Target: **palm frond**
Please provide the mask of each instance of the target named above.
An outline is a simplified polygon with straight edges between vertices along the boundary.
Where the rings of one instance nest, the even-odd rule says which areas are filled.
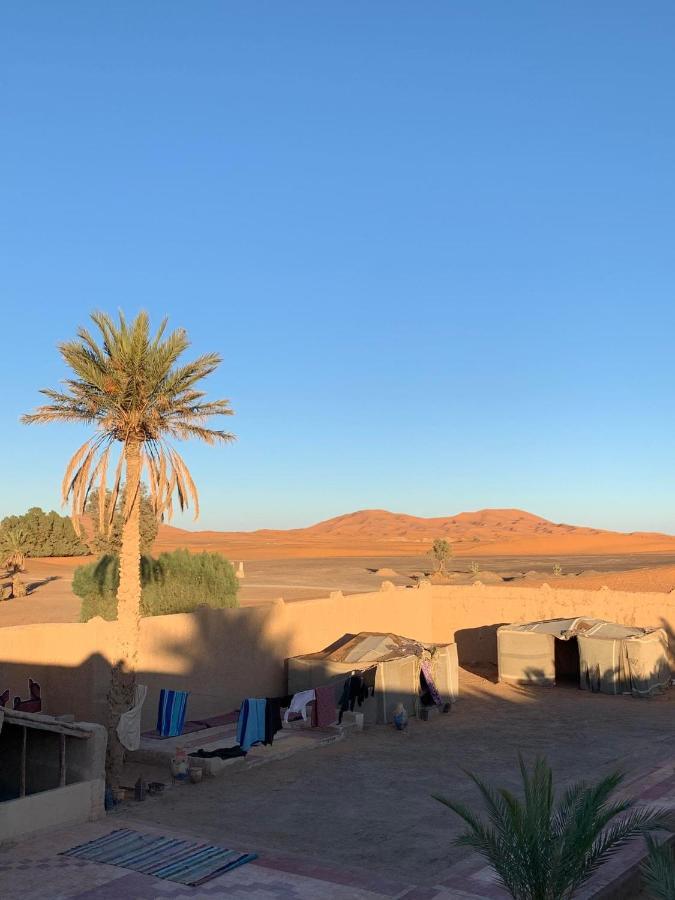
[[[152,504],[158,518],[172,515],[174,494],[182,510],[192,504],[196,517],[200,511],[196,486],[183,458],[169,442],[196,439],[211,444],[230,442],[236,438],[232,433],[210,425],[213,419],[234,414],[228,400],[207,400],[199,382],[215,371],[221,361],[219,353],[206,353],[187,363],[178,362],[190,343],[183,328],[167,333],[167,319],[162,321],[155,333],[151,334],[148,314],[143,311],[130,321],[120,311],[116,320],[105,313],[96,310],[91,316],[96,334],[81,326],[73,339],[59,344],[59,351],[71,374],[57,391],[47,387],[42,392],[48,402],[21,418],[26,425],[59,421],[77,422],[96,427],[96,433],[75,452],[67,467],[62,486],[63,501],[70,499],[74,521],[78,518],[91,492],[97,484],[99,503],[99,524],[107,522],[110,528],[119,496],[124,455],[117,464],[111,496],[106,498],[111,443],[136,443],[146,450],[142,453],[143,466],[150,483]]]
[[[675,852],[670,842],[665,841],[659,845],[650,834],[645,835],[648,851],[648,856],[642,866],[642,874],[644,886],[649,896],[655,900],[673,900],[675,896]]]
[[[668,816],[662,811],[640,808],[635,810],[630,800],[612,800],[612,795],[622,781],[622,773],[614,772],[590,786],[580,781],[567,789],[556,805],[551,770],[543,757],[539,757],[529,770],[521,756],[519,760],[523,796],[521,800],[507,790],[493,787],[477,776],[469,773],[483,800],[489,819],[484,821],[465,805],[439,795],[434,796],[463,820],[468,827],[455,842],[472,848],[485,857],[511,895],[518,900],[567,900],[596,869],[634,837],[664,825]]]

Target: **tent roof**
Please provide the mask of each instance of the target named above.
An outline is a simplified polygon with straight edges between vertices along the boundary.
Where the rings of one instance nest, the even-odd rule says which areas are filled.
[[[512,624],[500,626],[499,631],[510,632],[527,632],[543,634],[551,634],[555,637],[564,640],[581,635],[608,640],[641,639],[661,629],[655,628],[643,628],[627,626],[605,620],[586,617],[578,617],[573,619],[557,619],[521,624]]]
[[[319,652],[302,655],[302,659],[330,660],[335,662],[350,663],[375,663],[412,656],[421,656],[424,651],[437,647],[447,645],[433,644],[426,644],[391,633],[362,632],[356,635],[347,636]]]

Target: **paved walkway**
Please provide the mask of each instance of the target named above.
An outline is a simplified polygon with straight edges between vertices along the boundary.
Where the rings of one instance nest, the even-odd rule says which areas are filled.
[[[0,896],[5,900],[31,900],[35,898],[94,900],[202,900],[221,897],[249,900],[436,900],[492,898],[498,900],[507,896],[495,883],[492,874],[479,857],[470,855],[447,869],[434,885],[418,885],[365,872],[324,864],[295,855],[263,852],[257,860],[196,888],[192,888],[114,867],[59,855],[62,851],[105,834],[114,828],[129,827],[147,832],[193,839],[199,824],[193,823],[192,834],[135,822],[116,812],[103,820],[35,837],[5,849],[0,860]],[[624,787],[624,792],[642,803],[675,809],[675,757],[657,768],[633,777]],[[578,900],[614,896],[618,884],[629,870],[635,869],[644,853],[644,842],[637,840],[600,870]],[[256,847],[235,847],[240,850],[256,851]]]

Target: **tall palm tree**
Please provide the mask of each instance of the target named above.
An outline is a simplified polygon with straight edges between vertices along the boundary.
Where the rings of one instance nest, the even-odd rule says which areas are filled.
[[[77,534],[90,493],[98,491],[99,530],[111,530],[123,481],[125,498],[118,596],[118,645],[111,677],[108,774],[113,785],[119,777],[124,752],[115,735],[120,714],[129,707],[133,697],[138,649],[141,587],[140,574],[140,514],[141,480],[145,473],[153,511],[159,520],[172,517],[174,497],[183,511],[192,501],[196,520],[199,514],[198,493],[186,464],[170,442],[195,438],[210,444],[234,440],[233,434],[206,426],[212,417],[233,414],[228,400],[207,401],[198,384],[216,369],[222,358],[216,353],[205,354],[190,363],[177,364],[190,342],[183,328],[166,334],[166,318],[151,336],[148,314],[142,312],[130,323],[120,311],[118,322],[100,311],[90,316],[98,331],[98,343],[87,329],[79,327],[76,339],[59,344],[60,354],[72,373],[61,390],[42,389],[49,401],[21,419],[25,423],[76,422],[96,429],[75,453],[67,466],[62,486],[63,502],[72,501],[71,513]],[[109,470],[113,473],[111,491],[107,491]]]
[[[552,771],[542,756],[536,760],[530,774],[521,756],[520,763],[524,797],[520,800],[507,790],[492,787],[473,774],[468,774],[480,791],[488,814],[488,822],[484,821],[465,805],[436,795],[435,798],[455,812],[469,826],[454,842],[460,846],[469,847],[485,857],[498,876],[500,882],[515,900],[568,900],[593,872],[632,838],[667,824],[666,812],[644,808],[635,808],[632,800],[612,800],[612,795],[623,780],[623,774],[615,772],[590,785],[580,781],[574,784],[555,802]]]

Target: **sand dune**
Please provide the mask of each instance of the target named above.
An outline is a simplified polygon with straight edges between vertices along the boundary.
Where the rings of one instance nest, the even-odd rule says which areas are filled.
[[[379,510],[363,510],[330,519],[305,528],[282,530],[265,529],[249,532],[191,531],[161,525],[155,549],[159,551],[184,546],[192,549],[218,550],[236,558],[251,559],[306,557],[362,556],[385,553],[392,556],[424,553],[435,538],[442,537],[452,542],[455,555],[477,557],[488,555],[577,555],[675,552],[675,536],[645,532],[623,533],[553,522],[528,512],[516,509],[487,509],[445,517],[425,518]]]

